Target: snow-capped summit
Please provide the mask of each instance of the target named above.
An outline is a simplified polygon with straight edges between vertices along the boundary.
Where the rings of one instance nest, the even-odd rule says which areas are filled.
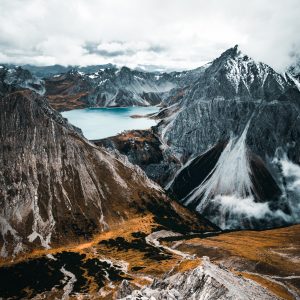
[[[230,99],[237,97],[241,100],[251,99],[256,100],[262,100],[271,101],[276,99],[290,88],[294,86],[294,81],[290,78],[277,73],[269,66],[261,62],[256,62],[251,58],[249,56],[242,53],[237,46],[236,46],[225,51],[219,58],[215,59],[209,67],[205,71],[192,88],[187,96],[190,101],[196,100],[202,98],[203,100],[212,99],[217,97],[221,97],[225,99]]]

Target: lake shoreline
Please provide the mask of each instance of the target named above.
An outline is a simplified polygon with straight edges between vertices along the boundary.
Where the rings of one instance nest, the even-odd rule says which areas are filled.
[[[124,131],[131,130],[142,130],[149,129],[157,124],[157,121],[150,117],[159,111],[160,107],[156,106],[129,106],[127,107],[101,107],[76,109],[67,111],[61,113],[64,118],[67,118],[70,123],[81,129],[85,137],[90,140],[97,140],[117,135]]]

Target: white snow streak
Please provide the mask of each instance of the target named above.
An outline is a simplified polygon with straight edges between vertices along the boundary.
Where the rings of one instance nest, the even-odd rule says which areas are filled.
[[[249,121],[239,139],[231,138],[221,155],[216,165],[204,181],[189,194],[184,201],[187,204],[200,197],[202,197],[201,202],[197,208],[201,212],[207,205],[210,199],[215,195],[235,195],[241,198],[246,198],[247,196],[252,194],[251,189],[252,185],[251,178],[251,173],[246,144],[246,137],[250,122]]]
[[[63,267],[59,270],[65,275],[64,280],[67,281],[67,282],[63,289],[64,292],[62,298],[60,299],[64,300],[68,300],[69,298],[69,296],[73,289],[74,285],[74,284],[77,280],[75,275],[69,271],[68,271]]]

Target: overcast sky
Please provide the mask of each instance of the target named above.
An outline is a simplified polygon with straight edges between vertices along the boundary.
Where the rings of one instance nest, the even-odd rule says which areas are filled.
[[[0,62],[6,62],[20,64],[28,63],[40,65],[62,64],[83,65],[111,63],[133,67],[173,69],[187,69],[197,67],[213,59],[229,47],[239,44],[243,52],[260,61],[266,62],[279,71],[288,66],[300,54],[300,0],[149,0],[0,0]]]

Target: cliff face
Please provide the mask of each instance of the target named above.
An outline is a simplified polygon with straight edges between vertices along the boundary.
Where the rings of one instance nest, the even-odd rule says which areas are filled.
[[[190,226],[196,230],[202,223],[198,217],[177,205],[171,203],[158,186],[149,180],[141,170],[128,162],[124,157],[112,155],[102,148],[97,147],[82,137],[79,130],[70,125],[61,115],[49,107],[47,100],[30,91],[22,91],[6,95],[0,101],[0,184],[1,256],[6,256],[37,247],[48,247],[68,243],[78,239],[88,239],[95,232],[109,229],[113,225],[118,224],[134,215],[149,213],[168,212],[170,219],[175,218],[174,223],[183,224],[183,228]]]

